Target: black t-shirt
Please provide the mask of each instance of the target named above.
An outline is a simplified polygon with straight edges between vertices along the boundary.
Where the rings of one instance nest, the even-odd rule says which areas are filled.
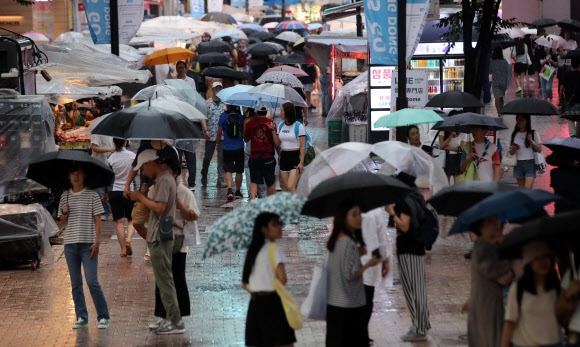
[[[565,97],[566,101],[570,101],[574,103],[580,103],[580,71],[576,70],[577,71],[567,71],[562,74],[562,83],[565,89]]]
[[[425,247],[415,239],[415,231],[419,226],[419,219],[417,216],[416,208],[412,208],[411,205],[415,205],[411,197],[407,196],[404,200],[397,202],[395,206],[395,214],[400,217],[401,213],[411,216],[411,223],[409,230],[406,232],[402,232],[397,227],[397,236],[396,240],[397,254],[408,254],[419,255],[421,256],[426,254]],[[410,193],[414,195],[418,193]]]
[[[580,167],[571,166],[573,167],[561,167],[555,168],[550,171],[551,184],[550,185],[554,190],[555,193],[565,198],[565,200],[557,201],[555,204],[555,213],[559,213],[576,210],[580,208],[580,182],[578,179],[580,176]]]

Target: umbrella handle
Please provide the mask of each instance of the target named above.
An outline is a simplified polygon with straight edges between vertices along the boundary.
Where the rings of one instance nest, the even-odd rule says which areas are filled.
[[[441,131],[442,130],[438,130],[431,144],[431,147],[433,147],[435,142],[437,139]]]
[[[569,257],[571,269],[571,274],[572,272],[573,279],[578,279],[578,275],[577,268],[575,262],[575,258],[574,253],[570,247],[569,250]]]

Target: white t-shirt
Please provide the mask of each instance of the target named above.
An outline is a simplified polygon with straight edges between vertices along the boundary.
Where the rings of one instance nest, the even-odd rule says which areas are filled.
[[[197,89],[196,84],[194,79],[188,76],[185,76],[185,78],[183,80],[195,90],[197,91]]]
[[[115,147],[113,141],[113,137],[102,135],[91,135],[91,144],[94,144],[100,147],[109,148]],[[105,163],[107,163],[107,153],[97,153],[93,150],[91,156],[100,160],[104,162]]]
[[[279,136],[281,143],[281,150],[296,150],[300,148],[299,138],[296,137],[295,128],[295,124],[289,125],[284,124],[286,123],[280,123],[284,125],[282,127],[278,126],[280,130],[279,132]],[[299,126],[298,137],[307,136],[303,125],[301,123]]]
[[[520,148],[517,152],[517,160],[529,160],[534,159],[534,152],[532,146],[528,147],[525,146],[525,141],[527,137],[527,132],[517,132],[514,138],[514,143],[519,144]],[[535,143],[540,143],[540,139],[538,131],[533,131],[533,138]]]
[[[273,284],[272,284],[274,277],[274,272],[271,265],[268,252],[268,245],[272,242],[266,240],[264,245],[262,247],[257,256],[251,273],[249,279],[248,288],[251,292],[270,291],[274,291]],[[276,267],[281,263],[286,263],[287,259],[282,249],[276,243]]]
[[[380,254],[383,260],[391,258],[389,243],[387,233],[387,227],[389,220],[389,216],[383,206],[362,214],[362,224],[361,228],[364,241],[367,249],[367,253],[361,257],[361,263],[365,264],[372,258],[372,253],[375,249],[379,249]],[[369,268],[363,272],[363,281],[365,285],[381,288],[383,284],[382,269],[382,264]]]
[[[115,175],[115,179],[113,185],[112,191],[124,191],[125,183],[129,174],[132,169],[131,165],[134,160],[136,156],[134,152],[128,151],[125,147],[119,152],[116,151],[111,154],[107,160],[107,162],[112,168]]]
[[[498,153],[496,145],[490,141],[487,151],[485,151],[486,143],[477,144],[473,142],[472,143],[473,148],[475,149],[474,153],[477,155],[479,164],[478,165],[478,180],[486,182],[487,181],[494,181],[494,165],[500,165],[499,153]]]
[[[511,342],[518,346],[530,346],[551,345],[559,343],[562,338],[559,325],[557,321],[554,307],[557,298],[557,294],[555,289],[546,292],[541,288],[537,288],[537,296],[524,290],[521,301],[521,307],[519,307],[517,299],[517,284],[516,282],[511,285],[508,293],[506,310],[505,311],[505,320],[518,323],[515,328]]]
[[[576,308],[571,318],[568,327],[569,331],[580,332],[580,305],[578,304],[577,303]],[[566,290],[570,283],[571,270],[567,270],[564,276],[561,281],[561,286],[562,290]],[[578,270],[580,273],[580,266]]]
[[[448,151],[449,147],[455,148],[460,146],[461,142],[467,141],[469,140],[468,137],[469,134],[461,133],[456,137],[451,139],[448,144],[446,150],[447,148]],[[452,153],[458,153],[460,152],[449,151]]]

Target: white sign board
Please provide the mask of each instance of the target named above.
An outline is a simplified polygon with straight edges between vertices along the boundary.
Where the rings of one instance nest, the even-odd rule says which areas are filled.
[[[409,107],[421,108],[424,107],[428,100],[428,70],[406,70],[407,84],[407,98]],[[398,93],[398,71],[394,70],[392,74],[391,100],[396,100]]]
[[[371,87],[390,87],[392,80],[392,72],[394,71],[394,67],[388,66],[371,66],[370,69],[370,83],[369,81]]]

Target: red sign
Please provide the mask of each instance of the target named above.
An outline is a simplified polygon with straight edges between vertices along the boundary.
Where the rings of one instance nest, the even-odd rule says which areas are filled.
[[[85,11],[84,3],[80,2],[78,4],[78,11],[81,12]]]

